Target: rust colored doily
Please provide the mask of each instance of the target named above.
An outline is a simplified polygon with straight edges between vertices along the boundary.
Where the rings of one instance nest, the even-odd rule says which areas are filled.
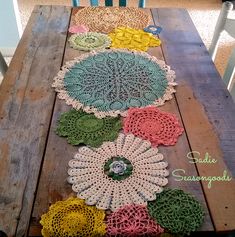
[[[104,7],[86,7],[76,13],[74,20],[74,24],[79,25],[86,25],[91,31],[95,32],[108,33],[112,32],[116,28],[122,26],[130,27],[136,29],[142,29],[148,25],[150,21],[150,16],[143,11],[137,8],[129,7],[114,7],[110,8]]]
[[[177,141],[178,137],[182,134],[184,130],[181,126],[177,117],[173,114],[161,111],[155,107],[152,106],[144,108],[132,108],[128,110],[128,114],[124,121],[124,133],[131,133],[138,137],[150,141],[153,147],[157,146],[161,144],[166,145],[174,145]]]

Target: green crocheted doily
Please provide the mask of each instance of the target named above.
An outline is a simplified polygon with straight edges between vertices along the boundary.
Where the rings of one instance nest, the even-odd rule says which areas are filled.
[[[203,221],[204,215],[204,211],[200,203],[193,197],[182,190],[176,189],[165,189],[162,193],[158,194],[155,201],[148,202],[148,210],[150,215],[155,219],[156,219],[159,224],[170,232],[174,234],[184,235],[186,234],[188,235],[199,227],[200,227]]]
[[[104,119],[99,119],[92,114],[89,114],[81,110],[74,110],[74,109],[64,113],[60,117],[56,131],[59,136],[63,136],[67,137],[68,143],[73,145],[77,145],[81,143],[95,147],[97,147],[105,141],[112,141],[116,139],[118,135],[118,133],[122,126],[121,121],[118,117],[114,118],[110,117],[102,118]]]
[[[111,41],[110,37],[104,34],[95,32],[89,32],[85,33],[74,34],[70,37],[69,42],[71,47],[76,49],[85,51],[98,50],[104,49],[110,46],[111,45]]]

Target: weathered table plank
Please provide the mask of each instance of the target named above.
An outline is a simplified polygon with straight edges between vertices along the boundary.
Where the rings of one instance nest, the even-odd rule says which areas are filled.
[[[55,108],[48,140],[48,144],[45,156],[41,175],[37,192],[36,199],[32,216],[32,221],[30,231],[30,236],[36,236],[40,235],[40,226],[39,224],[40,216],[47,211],[51,203],[64,199],[71,195],[75,195],[71,189],[71,185],[68,184],[66,180],[67,176],[68,162],[73,156],[77,149],[77,148],[67,143],[66,139],[60,137],[55,134],[56,123],[61,113],[66,111],[70,108],[64,104],[66,103],[56,98]],[[164,154],[165,158],[169,163],[169,168],[170,172],[175,168],[181,167],[193,174],[196,175],[197,173],[195,166],[185,162],[185,157],[190,150],[190,148],[185,134],[183,134],[175,146],[167,147],[160,147],[160,151]],[[201,229],[203,231],[210,231],[214,230],[209,214],[200,183],[190,183],[176,182],[170,175],[169,180],[169,186],[181,188],[193,194],[201,201],[205,208],[206,212],[205,221]],[[175,113],[180,120],[180,116],[175,99],[169,101],[161,108],[162,110]],[[70,48],[67,43],[65,52],[64,63],[83,53],[81,52]],[[155,56],[160,59],[163,59],[161,48],[153,48],[149,50],[150,54]],[[147,12],[151,14],[150,10],[146,9]],[[71,21],[74,20],[72,16]]]
[[[173,188],[177,187],[182,189],[187,192],[193,195],[201,202],[204,207],[205,211],[205,217],[204,222],[202,226],[198,231],[213,231],[214,229],[209,213],[207,206],[206,200],[205,200],[200,182],[196,182],[192,183],[188,182],[180,182],[176,181],[172,175],[172,172],[176,169],[182,169],[186,170],[192,175],[197,175],[197,171],[195,165],[193,165],[188,162],[186,157],[189,152],[191,152],[189,144],[185,132],[179,137],[177,143],[173,146],[159,146],[159,150],[163,153],[165,158],[169,164],[169,169],[170,173],[168,186]],[[174,113],[178,117],[183,127],[183,122],[180,115],[178,106],[174,96],[172,100],[165,102],[164,106],[158,107],[162,110],[167,112]],[[164,60],[162,47],[154,47],[149,50],[148,53],[154,56],[159,59]],[[157,25],[157,21],[156,23],[153,18],[150,23]],[[146,9],[149,13],[151,15],[150,9]],[[177,86],[176,89],[177,91],[179,86]],[[178,80],[176,76],[176,81]]]
[[[57,73],[60,68],[63,55],[63,50],[65,46],[67,30],[71,9],[70,7],[46,6],[37,6],[34,10],[14,56],[10,66],[0,88],[0,161],[1,165],[0,180],[0,230],[4,231],[8,236],[21,236],[26,235],[27,227],[28,226],[37,184],[38,177],[46,143],[48,131],[54,105],[55,93],[51,88],[52,78]]]
[[[45,154],[44,161],[40,178],[37,192],[33,211],[32,216],[32,220],[29,232],[29,236],[39,236],[41,232],[41,226],[39,223],[40,218],[42,214],[48,211],[49,206],[57,201],[66,199],[70,196],[74,196],[75,195],[67,181],[68,173],[67,175],[68,166],[68,162],[72,159],[78,148],[67,143],[66,138],[59,137],[55,132],[57,126],[57,122],[62,112],[70,111],[71,107],[66,105],[65,101],[57,98],[56,99],[51,126],[48,139],[47,148]],[[68,61],[73,59],[84,53],[84,52],[76,50],[70,47],[67,41],[65,50],[63,64]],[[73,9],[72,16],[77,12],[77,9]],[[71,23],[73,17],[71,17]],[[69,36],[72,34],[68,34],[68,38]]]
[[[179,85],[177,89],[176,98],[189,141],[192,150],[200,152],[203,157],[207,151],[213,158],[217,159],[217,163],[213,164],[196,164],[198,172],[200,176],[223,176],[224,169],[230,174],[235,172],[234,162],[235,150],[235,106],[229,93],[226,89],[213,64],[204,45],[201,40],[188,14],[185,10],[174,9],[170,11],[167,9],[152,9],[154,20],[164,28],[160,36],[163,42],[163,51],[166,62],[172,66],[176,73]],[[233,178],[230,182],[215,182],[210,189],[207,186],[207,182],[202,182],[203,188],[211,214],[213,222],[217,231],[230,231],[235,229],[235,183]]]

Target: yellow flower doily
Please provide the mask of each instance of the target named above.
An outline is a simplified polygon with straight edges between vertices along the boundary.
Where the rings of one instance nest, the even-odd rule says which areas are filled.
[[[146,51],[148,50],[148,47],[153,47],[161,45],[161,41],[155,37],[150,33],[145,32],[142,30],[137,30],[132,28],[126,27],[119,27],[114,30],[114,32],[109,34],[109,36],[112,40],[111,48],[125,48],[133,50]]]
[[[96,208],[92,206],[87,206],[83,200],[76,198],[72,197],[64,201],[59,201],[52,205],[49,210],[46,214],[42,215],[40,223],[43,227],[42,232],[43,237],[65,237],[69,236],[70,237],[101,236],[105,235],[106,231],[105,232],[106,227],[103,221],[105,216],[105,212]]]

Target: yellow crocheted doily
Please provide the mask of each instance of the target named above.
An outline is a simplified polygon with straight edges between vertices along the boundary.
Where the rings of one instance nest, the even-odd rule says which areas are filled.
[[[103,221],[105,216],[105,212],[96,208],[92,206],[87,206],[83,200],[76,198],[71,197],[65,201],[59,201],[52,205],[49,210],[46,214],[42,215],[40,223],[43,227],[42,232],[43,237],[65,237],[70,236],[68,237],[102,236],[106,233],[105,229],[106,227]]]
[[[161,41],[153,36],[151,33],[148,33],[142,30],[137,30],[132,28],[126,27],[119,27],[114,30],[114,32],[109,34],[110,38],[112,39],[112,43],[111,48],[125,48],[135,50],[143,51],[147,51],[149,46],[150,47],[159,46],[161,43]]]

